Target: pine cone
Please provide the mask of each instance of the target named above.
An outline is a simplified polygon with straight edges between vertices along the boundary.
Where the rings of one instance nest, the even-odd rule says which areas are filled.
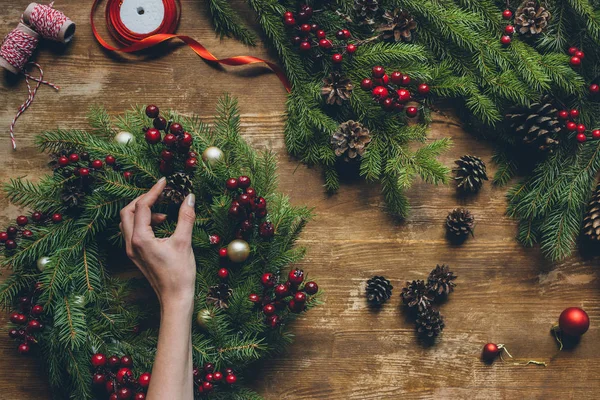
[[[209,288],[206,300],[208,304],[212,304],[217,307],[223,309],[228,307],[227,300],[232,296],[233,290],[225,283],[221,283],[217,285]]]
[[[356,17],[354,21],[362,25],[373,25],[375,22],[374,18],[379,10],[379,5],[377,0],[354,0],[354,9]]]
[[[506,115],[506,118],[509,123],[511,130],[516,134],[522,137],[523,143],[529,146],[537,147],[538,150],[544,152],[552,152],[555,147],[559,144],[558,136],[562,130],[562,126],[557,116],[557,108],[550,102],[545,100],[541,102],[532,104],[529,109],[520,109]]]
[[[519,33],[531,36],[537,35],[543,32],[547,27],[551,16],[550,12],[546,9],[537,1],[526,0],[522,2],[515,12],[515,24]]]
[[[337,132],[332,135],[330,142],[335,152],[336,156],[341,157],[343,156],[345,161],[352,161],[362,157],[371,138],[369,130],[361,124],[352,120],[348,120],[340,125]]]
[[[439,312],[430,307],[428,307],[421,311],[420,311],[416,320],[417,330],[418,334],[423,338],[429,339],[434,338],[439,335],[442,331],[445,325],[444,324],[443,318]]]
[[[447,229],[449,234],[454,237],[459,238],[464,238],[469,234],[473,235],[474,221],[474,216],[466,209],[461,208],[459,209],[455,209],[447,215],[446,223]]]
[[[430,291],[436,296],[448,295],[449,293],[453,292],[455,285],[452,281],[457,278],[449,269],[448,265],[442,264],[441,266],[437,265],[435,269],[431,271],[431,272],[428,278],[427,285]]]
[[[584,218],[583,223],[583,233],[586,238],[592,241],[600,241],[600,185],[599,183],[589,203],[588,210]]]
[[[331,105],[335,104],[340,105],[345,101],[349,100],[352,94],[353,86],[350,80],[337,72],[333,72],[329,77],[323,79],[323,84],[321,90],[321,95],[325,98],[327,104]]]
[[[82,202],[86,196],[86,192],[83,188],[78,185],[72,185],[66,186],[66,184],[61,195],[61,199],[64,203],[67,208],[73,208],[79,206]]]
[[[407,282],[407,286],[402,289],[401,296],[404,304],[411,308],[416,307],[417,311],[420,312],[430,307],[432,299],[429,295],[429,290],[427,286],[423,280],[414,280],[411,282]]]
[[[185,198],[192,192],[193,188],[193,183],[190,177],[185,173],[179,172],[171,175],[167,177],[167,185],[163,191],[163,196],[167,201],[178,204],[182,203]]]
[[[368,280],[366,288],[367,300],[370,304],[376,305],[380,305],[386,302],[390,297],[392,293],[393,286],[391,285],[390,281],[382,276],[375,276]]]
[[[485,163],[478,157],[469,155],[465,155],[459,158],[461,159],[454,161],[458,168],[453,170],[456,174],[455,179],[458,183],[458,188],[469,192],[476,192],[483,186],[483,180],[488,180]]]
[[[385,22],[376,30],[381,34],[383,39],[385,40],[397,42],[401,41],[408,42],[412,41],[412,31],[416,30],[417,24],[406,10],[398,9],[398,8],[392,11],[386,11],[383,16]]]

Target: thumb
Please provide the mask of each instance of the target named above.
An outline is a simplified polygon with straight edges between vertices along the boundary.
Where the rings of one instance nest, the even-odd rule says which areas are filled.
[[[177,225],[173,237],[177,240],[187,243],[191,243],[191,238],[194,225],[195,221],[195,211],[194,207],[195,203],[195,196],[193,193],[188,195],[182,203],[180,207]]]

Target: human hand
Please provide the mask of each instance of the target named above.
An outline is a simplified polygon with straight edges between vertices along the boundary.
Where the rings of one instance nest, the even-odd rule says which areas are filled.
[[[147,193],[137,198],[124,208],[120,213],[121,219],[120,229],[125,239],[127,255],[135,264],[149,281],[157,295],[162,306],[193,301],[196,275],[196,266],[191,244],[191,239],[195,218],[194,204],[196,197],[192,194],[188,195],[181,205],[176,229],[172,236],[167,238],[156,238],[151,226],[164,222],[167,217],[163,214],[152,213],[151,208],[158,199],[166,185],[166,178],[161,178]]]

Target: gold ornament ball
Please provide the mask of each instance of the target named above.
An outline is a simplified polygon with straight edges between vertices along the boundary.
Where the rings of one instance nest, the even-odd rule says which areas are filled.
[[[120,144],[126,145],[135,141],[135,138],[133,134],[129,132],[124,131],[120,131],[114,138],[114,141]]]
[[[197,313],[196,320],[197,324],[201,329],[206,331],[208,328],[208,323],[212,320],[213,316],[210,310],[208,309],[202,309]]]
[[[240,239],[236,239],[229,243],[227,250],[227,255],[232,262],[239,263],[244,262],[248,258],[250,254],[250,248],[249,244],[245,241]]]
[[[36,263],[37,269],[41,272],[43,272],[44,271],[46,267],[50,262],[51,261],[49,257],[44,256],[37,259]]]
[[[212,166],[213,166],[224,158],[224,154],[222,150],[217,147],[213,146],[206,148],[204,152],[202,154],[202,160],[206,163]]]

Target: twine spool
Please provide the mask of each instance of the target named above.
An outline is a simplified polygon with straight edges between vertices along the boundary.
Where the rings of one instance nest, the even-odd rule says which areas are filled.
[[[66,43],[70,42],[74,36],[76,25],[62,12],[52,8],[53,2],[49,5],[43,5],[36,3],[30,3],[22,16],[22,20],[37,32],[45,39]]]
[[[23,23],[19,23],[16,28],[5,37],[0,49],[0,66],[15,74],[21,72],[24,68],[32,54],[35,50],[39,42],[39,37],[38,33],[34,31]]]

